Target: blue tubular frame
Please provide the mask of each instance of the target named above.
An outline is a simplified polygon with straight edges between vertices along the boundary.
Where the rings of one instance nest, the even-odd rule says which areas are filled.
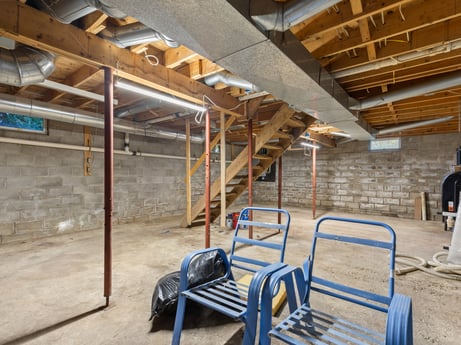
[[[379,303],[383,303],[389,305],[394,294],[394,274],[395,266],[396,238],[394,230],[387,224],[375,221],[356,219],[327,216],[322,218],[316,223],[310,257],[306,260],[305,264],[307,276],[307,282],[309,282],[309,288],[307,292],[305,302],[309,300],[309,293],[311,289],[311,284],[313,282],[353,295],[364,298],[367,298]],[[390,253],[389,258],[389,269],[390,271],[388,285],[388,295],[384,296],[353,288],[312,276],[312,270],[314,262],[316,245],[318,238],[341,241],[350,243],[388,249]],[[390,242],[365,239],[320,232],[320,225],[327,221],[337,221],[358,224],[370,225],[386,229],[390,235]],[[360,304],[386,313],[388,309],[371,303],[367,303],[347,296],[332,292],[328,292],[315,287],[311,290],[317,291],[358,304]]]
[[[235,229],[230,255],[230,265],[251,271],[255,271],[248,267],[235,264],[234,261],[241,261],[239,256],[234,255],[236,244],[239,243],[254,245],[280,250],[280,257],[279,262],[283,262],[285,253],[287,236],[291,220],[291,216],[286,210],[273,208],[249,207],[245,207],[240,213],[237,225]],[[239,237],[239,232],[243,226],[247,227],[252,226],[256,226],[275,229],[284,232],[282,241],[280,245],[270,243],[266,243],[259,240],[245,238],[243,237]],[[285,215],[286,219],[284,224],[273,224],[243,219],[244,215],[249,215],[251,211],[260,211],[269,212],[277,214],[281,213]],[[272,263],[259,261],[258,265],[263,267]]]
[[[268,307],[272,300],[271,293],[282,279],[286,283],[290,315],[276,326],[267,332],[273,336],[285,343],[293,345],[314,344],[340,344],[349,343],[358,344],[413,345],[412,310],[412,302],[410,297],[394,293],[395,246],[396,238],[395,233],[391,227],[381,222],[334,217],[323,217],[316,223],[310,255],[304,262],[303,269],[288,266],[272,274],[270,284],[266,284],[263,289],[261,306],[261,323],[260,328],[263,333],[270,327],[271,317]],[[351,287],[313,275],[313,268],[317,239],[336,240],[361,245],[382,248],[389,251],[389,268],[388,295],[382,295]],[[379,311],[387,313],[386,326],[385,332],[378,332],[310,307],[310,290],[326,295],[341,299]],[[365,238],[340,235],[320,231],[320,225],[327,221],[337,221],[376,226],[386,229],[390,235],[390,241],[376,241]],[[296,299],[295,285],[301,305],[294,311],[293,303]],[[262,343],[262,345],[270,344],[261,332]],[[325,323],[331,322],[331,327]]]

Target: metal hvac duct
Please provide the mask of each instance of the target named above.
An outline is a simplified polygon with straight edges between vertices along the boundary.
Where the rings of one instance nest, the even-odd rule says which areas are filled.
[[[291,27],[319,13],[340,2],[342,0],[292,0],[286,3],[279,3],[274,1],[260,0],[258,1],[251,1],[251,18],[256,24],[265,30],[270,31],[286,31]]]
[[[162,101],[154,99],[150,99],[148,100],[143,100],[134,104],[121,107],[113,111],[116,118],[123,118],[128,116],[137,114],[151,109],[158,106],[162,103]]]
[[[0,47],[0,83],[19,87],[43,82],[55,69],[54,60],[54,55],[50,53],[28,46],[20,46],[13,50],[4,49]]]
[[[105,39],[110,41],[119,47],[124,48],[135,45],[163,40],[169,47],[175,48],[179,46],[179,43],[157,31],[148,27],[141,23],[133,23],[120,27],[107,28],[100,32],[100,36]]]
[[[430,125],[447,121],[451,120],[454,116],[448,116],[434,119],[415,122],[397,126],[390,128],[380,130],[375,134],[380,135],[381,135],[398,132],[401,131],[416,128],[418,127]]]
[[[352,110],[362,110],[386,104],[413,97],[419,96],[449,88],[461,85],[461,71],[455,71],[418,83],[418,84],[388,92],[383,94],[365,99],[358,104],[348,107]]]
[[[118,18],[123,18],[127,15],[116,8],[110,5],[105,0],[35,0],[33,3],[39,8],[62,23],[69,24],[74,21],[97,10],[101,11],[111,17]]]
[[[76,109],[15,96],[4,94],[0,94],[0,111],[3,112],[18,114],[73,124],[98,128],[104,128],[104,120],[101,118],[101,114],[93,113],[81,110],[76,111]],[[127,121],[119,120],[114,125],[114,130],[120,132],[144,136],[168,139],[186,140],[186,135],[181,133],[172,132],[160,129],[144,128]],[[201,143],[205,140],[201,137],[195,136],[191,136],[191,143]]]
[[[220,82],[225,84],[229,86],[233,86],[253,92],[258,92],[262,90],[254,84],[243,79],[228,72],[220,72],[215,74],[205,77],[204,82],[209,86],[213,86]]]

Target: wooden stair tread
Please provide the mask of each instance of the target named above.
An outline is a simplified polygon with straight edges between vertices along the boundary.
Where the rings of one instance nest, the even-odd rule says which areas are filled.
[[[289,127],[297,128],[301,128],[306,127],[306,124],[303,122],[299,120],[294,118],[290,118],[286,123]]]
[[[273,160],[273,157],[264,155],[255,154],[254,156],[253,154],[253,158],[261,160]]]
[[[261,147],[271,150],[283,150],[283,147],[277,145],[269,144],[265,144]]]

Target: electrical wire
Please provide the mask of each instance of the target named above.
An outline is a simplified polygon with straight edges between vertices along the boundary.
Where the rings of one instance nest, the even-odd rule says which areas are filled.
[[[396,254],[395,262],[404,266],[401,268],[396,268],[394,272],[398,275],[401,275],[415,271],[420,270],[424,272],[441,278],[454,280],[461,281],[461,265],[450,264],[441,262],[439,258],[442,256],[447,256],[449,253],[442,251],[444,252],[439,252],[433,255],[432,261],[428,261],[421,257],[402,254]]]

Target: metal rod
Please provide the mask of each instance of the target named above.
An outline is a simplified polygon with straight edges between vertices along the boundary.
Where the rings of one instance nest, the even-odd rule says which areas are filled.
[[[316,157],[317,149],[313,148],[312,151],[312,211],[313,219],[317,218],[316,217]]]
[[[112,229],[113,190],[113,110],[113,69],[109,67],[104,67],[104,95],[105,103],[104,126],[104,210],[105,214],[104,235],[104,295],[106,299],[106,308],[109,304],[109,299],[112,291],[112,243],[111,239]]]
[[[251,117],[248,121],[248,206],[251,207],[253,206],[253,168],[252,164],[253,156],[253,138],[252,134],[253,130],[253,123]],[[253,230],[252,226],[249,226],[249,230],[248,235],[251,240],[253,237]],[[249,220],[253,219],[252,218],[251,210],[248,216]]]
[[[211,167],[210,162],[210,150],[211,152],[210,143],[210,115],[208,110],[205,116],[205,151],[206,155],[205,162],[205,248],[210,248],[210,225],[211,221],[210,206],[210,199],[211,185],[210,181],[211,177],[210,170]]]
[[[191,186],[191,152],[190,129],[190,120],[186,118],[186,212],[187,226],[191,226],[192,222],[192,215],[191,211],[192,207]]]
[[[225,136],[226,132],[225,123],[225,113],[221,111],[220,116],[220,131],[221,135],[220,144],[220,155],[221,159],[220,170],[221,177],[220,178],[221,184],[220,188],[221,192],[221,200],[220,204],[221,208],[221,217],[220,222],[221,227],[226,228],[226,192],[226,144],[225,140],[226,140]]]
[[[282,207],[282,156],[280,156],[278,160],[278,209],[281,209]],[[281,224],[281,214],[282,213],[278,212],[278,224]]]

